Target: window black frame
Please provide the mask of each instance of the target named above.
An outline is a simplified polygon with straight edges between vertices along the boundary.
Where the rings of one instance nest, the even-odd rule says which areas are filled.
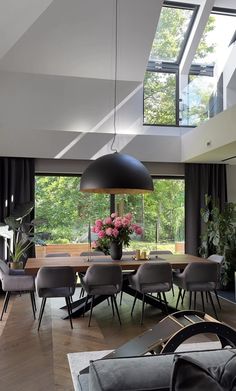
[[[180,118],[179,113],[179,65],[181,61],[185,48],[191,32],[195,19],[199,9],[199,5],[181,3],[181,2],[176,3],[171,1],[165,1],[162,7],[182,9],[193,10],[193,13],[190,21],[183,41],[176,61],[175,62],[159,61],[149,60],[147,66],[146,72],[153,72],[174,73],[176,76],[175,104],[175,124],[161,124],[157,123],[155,124],[151,124],[144,122],[144,82],[143,85],[143,126],[153,126],[176,127],[181,127],[179,122]]]
[[[191,19],[183,42],[177,59],[175,62],[159,61],[149,60],[148,62],[146,71],[153,72],[176,73],[178,77],[176,81],[176,123],[172,125],[166,124],[151,124],[144,122],[144,82],[143,85],[143,126],[181,127],[194,128],[197,126],[191,125],[183,125],[179,122],[181,121],[179,110],[179,105],[180,101],[179,95],[179,65],[182,59],[183,54],[191,32],[197,14],[199,9],[199,5],[193,4],[187,4],[179,2],[174,3],[174,2],[166,0],[163,4],[163,7],[173,8],[188,9],[193,9],[193,14]],[[208,65],[192,64],[190,68],[189,75],[204,76],[213,76],[214,70],[214,66]],[[227,8],[213,7],[210,14],[232,16],[236,17],[236,10]]]
[[[175,86],[176,84],[175,93],[175,124],[160,124],[162,123],[154,124],[149,124],[144,122],[144,113],[145,109],[144,98],[144,82],[143,85],[143,125],[146,126],[157,126],[174,127],[178,127],[177,123],[179,122],[179,112],[178,108],[179,102],[178,98],[179,94],[179,70],[175,67],[166,67],[165,70],[157,70],[153,71],[149,70],[146,70],[146,72],[157,73],[174,74],[175,76]],[[169,63],[164,63],[167,64]]]

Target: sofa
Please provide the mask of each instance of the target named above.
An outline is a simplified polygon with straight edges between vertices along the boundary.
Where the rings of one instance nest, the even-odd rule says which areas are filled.
[[[151,391],[158,390],[189,391],[202,391],[211,389],[213,391],[236,391],[236,349],[209,350],[194,352],[159,354],[161,355],[150,355],[128,358],[124,358],[102,359],[90,362],[88,373],[82,373],[78,375],[78,386],[80,391]]]

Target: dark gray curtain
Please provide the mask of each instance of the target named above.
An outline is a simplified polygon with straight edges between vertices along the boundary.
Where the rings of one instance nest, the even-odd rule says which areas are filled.
[[[34,159],[26,158],[22,158],[0,157],[0,222],[4,224],[4,218],[10,215],[15,206],[19,204],[31,201],[34,201],[34,190],[35,176]],[[4,240],[0,239],[0,258],[2,257],[3,251],[3,241]],[[32,247],[28,255],[33,257],[35,253],[34,247]],[[33,211],[32,214],[29,218],[31,221],[34,217]]]
[[[211,195],[214,199],[218,199],[221,210],[227,200],[226,164],[185,164],[185,241],[186,239],[185,248],[186,253],[194,255],[198,255],[198,251],[200,244],[200,237],[203,232],[203,224],[200,215],[200,209],[205,206],[205,194]]]

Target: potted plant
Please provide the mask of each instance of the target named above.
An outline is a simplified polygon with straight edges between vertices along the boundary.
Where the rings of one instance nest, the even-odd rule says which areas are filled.
[[[217,200],[213,200],[211,196],[205,195],[205,207],[200,210],[201,216],[205,225],[205,231],[201,238],[201,245],[199,251],[200,255],[206,258],[210,255],[214,253],[221,255],[224,255],[224,263],[221,272],[221,283],[223,287],[232,285],[234,271],[236,271],[236,204],[232,203],[226,203],[222,212],[220,209]]]
[[[122,245],[129,246],[132,234],[141,235],[142,233],[142,228],[138,225],[132,223],[132,215],[133,214],[129,213],[120,218],[116,213],[112,213],[111,216],[101,219],[97,220],[92,228],[92,232],[96,233],[98,237],[97,240],[92,243],[92,247],[98,250],[103,251],[106,255],[110,254],[113,259],[121,259],[122,255]]]
[[[13,231],[13,241],[12,245],[8,245],[10,258],[10,267],[14,269],[19,269],[23,268],[25,260],[27,256],[27,250],[34,244],[38,244],[45,245],[43,234],[45,237],[45,233],[35,233],[34,229],[40,222],[35,220],[29,221],[28,215],[29,216],[34,207],[33,201],[28,203],[20,204],[16,206],[11,215],[5,218],[5,222],[9,229]]]

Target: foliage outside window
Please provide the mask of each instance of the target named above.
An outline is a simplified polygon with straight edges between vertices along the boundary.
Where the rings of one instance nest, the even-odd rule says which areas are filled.
[[[175,125],[176,121],[176,76],[175,74],[159,72],[146,72],[145,76],[144,85],[144,123],[149,124],[156,124]]]
[[[144,81],[144,125],[178,125],[195,126],[208,119],[223,110],[223,97],[218,90],[218,82],[228,57],[229,48],[229,44],[235,31],[235,15],[226,15],[214,12],[210,15],[194,57],[190,71],[190,79],[195,75],[200,77],[194,81],[192,79],[189,84],[183,91],[179,91],[178,85],[173,79],[173,73],[179,74],[179,66],[189,34],[192,21],[194,17],[194,8],[186,4],[186,8],[183,8],[181,4],[173,3],[172,5],[164,6],[162,9],[150,55],[147,70]],[[211,65],[214,69],[214,76],[205,73],[205,78],[201,77],[204,73],[206,67]],[[218,110],[213,110],[209,116],[209,99]],[[181,97],[182,101],[179,115],[179,97]],[[196,66],[200,69],[196,72]],[[180,78],[186,76],[181,74]]]
[[[48,221],[39,229],[49,233],[51,237],[50,243],[58,243],[87,242],[88,236],[88,225],[101,216],[107,216],[110,212],[109,196],[101,194],[92,194],[82,193],[79,191],[80,177],[50,176],[36,176],[35,191],[36,206],[35,211],[37,219],[45,219]]]
[[[153,43],[150,55],[150,60],[172,62],[178,62],[179,57],[184,44],[190,23],[193,13],[193,9],[188,9],[172,7],[163,7],[161,13]]]
[[[109,195],[97,194],[89,194],[79,192],[79,186],[80,178],[76,177],[50,176],[36,176],[36,206],[35,210],[37,219],[45,219],[48,221],[44,225],[40,225],[40,230],[52,234],[49,243],[84,243],[88,242],[88,227],[89,223],[93,225],[97,219],[102,218],[110,214],[110,204]],[[116,202],[119,206],[119,213],[125,214],[130,212],[133,216],[133,222],[140,225],[143,230],[143,235],[132,235],[129,249],[144,248],[151,250],[162,249],[168,249],[174,251],[174,242],[184,240],[184,180],[159,179],[154,181],[154,192],[143,195],[116,195]],[[96,239],[92,233],[92,241]]]
[[[212,95],[212,91],[214,90],[214,81],[213,77],[200,75],[189,75],[189,83],[186,89],[183,94],[183,109],[181,114],[182,120],[182,125],[192,125],[196,126],[209,118],[209,102]]]
[[[116,196],[117,202],[123,213],[131,212],[134,217],[134,221],[140,225],[143,229],[143,234],[141,238],[141,242],[134,242],[130,244],[135,248],[142,246],[150,250],[161,250],[168,249],[175,252],[174,243],[178,241],[184,241],[184,180],[174,179],[154,179],[154,192],[149,194],[135,196],[133,195],[120,195]]]

